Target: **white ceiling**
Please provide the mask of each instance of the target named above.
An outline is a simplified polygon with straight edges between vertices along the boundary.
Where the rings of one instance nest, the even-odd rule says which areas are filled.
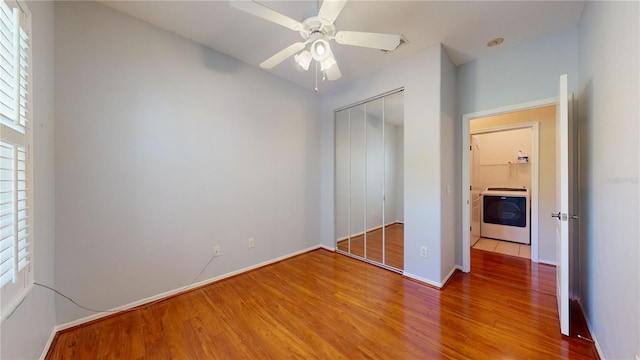
[[[458,65],[477,59],[516,45],[575,26],[579,21],[584,2],[580,1],[371,1],[351,0],[346,5],[335,23],[337,30],[344,30],[402,34],[409,42],[389,54],[378,50],[330,43],[343,76],[337,81],[321,83],[319,87],[321,92],[329,90],[439,43],[443,44],[452,61]],[[224,53],[256,67],[263,61],[289,45],[302,39],[298,33],[232,8],[227,1],[101,1],[106,5]],[[295,65],[293,59],[288,59],[269,71],[275,75],[312,90],[315,85],[313,64],[308,72],[301,71]],[[295,1],[259,1],[263,4],[296,20],[303,20],[305,12],[317,8],[316,0],[299,0]],[[489,49],[485,43],[497,36],[505,37],[504,44]]]

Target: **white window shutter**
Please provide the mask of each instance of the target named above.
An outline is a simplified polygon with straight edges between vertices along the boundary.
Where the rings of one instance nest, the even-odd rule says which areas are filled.
[[[15,191],[16,185],[15,179],[16,156],[15,146],[1,141],[0,146],[0,287],[15,280],[17,271],[16,244],[16,215],[15,217],[16,201]]]
[[[0,91],[2,95],[0,98],[0,123],[13,128],[15,126],[17,115],[17,90],[19,86],[18,79],[19,70],[18,65],[19,60],[17,53],[19,50],[19,14],[18,9],[11,9],[3,0],[0,4],[0,46],[2,47],[0,65]]]
[[[30,153],[32,135],[31,130],[31,58],[30,13],[25,3],[20,0],[0,0],[0,286],[2,290],[0,301],[2,308],[2,321],[15,309],[26,295],[33,283],[33,270],[32,266],[33,238],[31,229],[33,228],[32,191],[32,164]]]

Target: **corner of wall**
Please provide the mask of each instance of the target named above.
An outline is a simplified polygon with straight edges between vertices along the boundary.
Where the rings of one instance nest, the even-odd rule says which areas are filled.
[[[456,211],[459,193],[456,174],[460,168],[457,155],[459,151],[456,129],[456,69],[442,45],[440,45],[440,143],[440,178],[441,210],[440,214],[441,232],[440,240],[441,244],[440,252],[441,256],[440,271],[440,280],[444,281],[454,268],[456,264],[457,244],[462,239],[458,236],[461,218],[460,213]]]

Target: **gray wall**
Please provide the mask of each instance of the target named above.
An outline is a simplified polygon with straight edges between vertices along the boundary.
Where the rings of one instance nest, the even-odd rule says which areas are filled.
[[[55,223],[54,180],[55,174],[54,165],[54,2],[37,2],[27,3],[32,13],[33,59],[33,98],[34,182],[35,225],[34,236],[35,281],[43,284],[54,285]],[[14,314],[2,323],[1,336],[1,348],[0,359],[32,359],[39,358],[56,325],[54,297],[52,293],[36,286],[27,296],[25,300],[17,309]]]
[[[569,92],[576,92],[578,80],[578,33],[576,27],[568,30],[518,46],[502,50],[498,48],[495,54],[458,67],[457,80],[457,103],[459,118],[466,114],[544,99],[556,97],[560,75],[568,73],[569,85]],[[546,244],[543,239],[540,243],[539,255],[542,260],[552,263],[556,261],[555,244]],[[462,264],[461,251],[457,251],[457,263]]]
[[[580,208],[582,241],[580,245],[580,298],[588,319],[605,357],[609,359],[631,359],[640,352],[640,232],[638,227],[639,201],[639,104],[639,33],[639,2],[611,2],[586,2],[579,29],[580,61],[579,113],[581,150],[580,169],[581,189]]]
[[[460,213],[456,214],[457,205],[460,201],[458,197],[460,187],[457,182],[458,167],[456,162],[460,155],[461,142],[460,137],[456,131],[456,68],[447,55],[443,50],[440,59],[441,66],[440,91],[440,155],[441,159],[440,170],[441,224],[441,281],[456,267],[456,239],[460,238],[461,218]]]
[[[469,113],[548,98],[556,96],[559,76],[566,73],[569,79],[569,92],[576,92],[578,80],[578,70],[577,29],[573,28],[568,30],[535,40],[526,44],[504,49],[497,47],[494,54],[463,65],[458,67],[457,102],[460,116]]]
[[[208,261],[215,245],[221,246],[221,253],[202,274],[198,282],[319,245],[319,195],[320,127],[317,95],[210,49],[94,2],[56,2],[56,85],[56,288],[83,304],[100,310],[116,307],[188,285]],[[61,299],[56,304],[59,325],[91,315]],[[255,249],[248,249],[249,237],[255,237]]]

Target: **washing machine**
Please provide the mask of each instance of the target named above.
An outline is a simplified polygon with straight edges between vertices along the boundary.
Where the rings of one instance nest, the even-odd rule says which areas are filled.
[[[482,198],[481,215],[481,227],[480,232],[482,237],[508,241],[525,244],[530,244],[530,197],[529,190],[524,188],[516,188],[490,187],[481,193]]]

